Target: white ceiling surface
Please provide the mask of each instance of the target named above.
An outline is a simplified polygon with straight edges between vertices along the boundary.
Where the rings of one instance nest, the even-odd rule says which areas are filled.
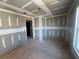
[[[63,13],[67,13],[68,10],[70,6],[70,5],[72,3],[73,0],[40,0],[41,2],[38,2],[38,4],[34,2],[35,0],[33,1],[33,0],[0,0],[1,1],[10,5],[12,5],[13,6],[19,8],[22,10],[22,9],[30,12],[36,15],[45,15],[45,14],[48,14],[48,12],[51,12],[53,16],[54,14],[57,15],[57,14],[63,14]],[[6,9],[10,9],[10,10],[18,12],[16,10],[13,10],[11,8],[7,8],[5,7]],[[4,6],[0,5],[0,8],[4,8]],[[43,4],[43,6],[40,5],[40,4]],[[46,12],[47,10],[48,12]],[[43,6],[45,6],[43,7]],[[45,10],[45,9],[47,9]],[[37,1],[37,0],[36,0]],[[38,0],[39,1],[39,0]],[[45,7],[45,8],[44,8]]]
[[[43,2],[47,4],[45,5],[49,7],[48,8],[52,11],[53,15],[56,11],[56,14],[58,12],[59,13],[63,13],[61,12],[66,13],[67,12],[69,8],[71,3],[72,3],[72,0],[42,0],[45,1]]]
[[[32,0],[7,0],[7,3],[18,7],[22,7],[25,3],[26,4]]]
[[[25,9],[32,12],[34,10],[40,7],[37,6],[37,5],[32,2],[31,4],[24,8]]]

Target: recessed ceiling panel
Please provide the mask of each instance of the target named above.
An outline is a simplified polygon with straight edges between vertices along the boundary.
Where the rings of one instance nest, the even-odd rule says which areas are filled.
[[[52,9],[61,7],[65,6],[69,6],[70,3],[68,2],[69,3],[65,2],[64,1],[64,0],[60,2],[52,5],[48,6],[49,9]]]
[[[67,13],[69,11],[65,8],[66,9],[62,8],[64,9],[61,9],[57,10],[51,12],[55,15],[57,15]]]
[[[32,2],[33,3],[28,6],[24,8],[25,10],[32,11],[39,8],[37,5]]]
[[[0,1],[4,1],[2,0],[0,0]]]
[[[72,2],[73,0],[43,0],[46,5],[50,10],[54,12],[52,12],[53,14],[62,13],[63,12],[64,13],[64,11],[66,9],[66,10],[69,10],[69,8],[66,7],[69,7],[71,3],[72,4]],[[59,9],[58,9],[59,8]],[[54,11],[53,10],[54,10]],[[55,11],[56,10],[56,11]],[[59,12],[60,11],[60,12]]]
[[[13,5],[17,7],[21,7],[31,1],[32,0],[8,0],[6,3]]]

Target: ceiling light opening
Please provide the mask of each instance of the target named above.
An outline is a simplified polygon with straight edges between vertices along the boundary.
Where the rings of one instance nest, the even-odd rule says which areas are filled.
[[[25,11],[23,14],[27,14]]]

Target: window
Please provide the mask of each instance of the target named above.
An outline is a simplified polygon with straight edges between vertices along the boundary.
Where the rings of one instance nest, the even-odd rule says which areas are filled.
[[[74,38],[74,45],[73,43],[74,48],[78,55],[79,55],[79,7],[77,8],[76,17],[75,25]]]

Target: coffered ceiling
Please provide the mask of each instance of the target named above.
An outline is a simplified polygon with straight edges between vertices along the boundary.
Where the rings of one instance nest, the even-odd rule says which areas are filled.
[[[70,8],[70,7],[74,0],[0,0],[0,8],[2,8],[14,11],[20,13],[24,14],[23,13],[28,15],[32,15],[36,16],[41,15],[46,15],[44,14],[49,15],[55,15],[67,13]]]

